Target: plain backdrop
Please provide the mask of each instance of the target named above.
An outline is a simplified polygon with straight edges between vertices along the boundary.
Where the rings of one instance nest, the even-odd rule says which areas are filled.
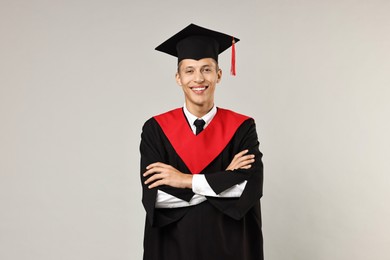
[[[64,0],[0,0],[0,260],[110,260],[141,259],[144,221],[139,176],[139,143],[142,124],[151,116],[183,105],[183,94],[175,82],[176,59],[153,50],[158,44],[191,23],[231,34],[241,39],[237,46],[237,77],[229,76],[229,51],[220,57],[220,65],[224,71],[223,81],[217,87],[216,105],[255,117],[265,163],[265,180],[262,208],[266,260],[390,260],[390,187],[390,119],[390,0],[286,0],[230,1]]]

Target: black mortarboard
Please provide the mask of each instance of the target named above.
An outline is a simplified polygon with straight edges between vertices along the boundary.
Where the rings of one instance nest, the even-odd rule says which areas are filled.
[[[218,62],[218,55],[227,49],[232,46],[232,74],[235,75],[235,48],[234,43],[239,41],[239,39],[229,35],[201,27],[194,24],[191,24],[155,48],[157,50],[177,57],[179,62],[184,59],[193,59],[198,60],[204,58],[212,58]]]

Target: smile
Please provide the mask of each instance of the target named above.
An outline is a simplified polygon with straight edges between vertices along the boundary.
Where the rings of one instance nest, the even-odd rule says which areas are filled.
[[[190,87],[191,90],[197,93],[201,93],[207,89],[209,87],[207,86],[198,86],[194,87]]]

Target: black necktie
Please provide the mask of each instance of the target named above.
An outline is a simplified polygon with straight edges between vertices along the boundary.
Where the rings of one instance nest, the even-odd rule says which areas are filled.
[[[196,125],[196,135],[198,135],[202,130],[203,132],[203,128],[205,124],[205,121],[202,119],[197,119],[194,122],[195,127]]]

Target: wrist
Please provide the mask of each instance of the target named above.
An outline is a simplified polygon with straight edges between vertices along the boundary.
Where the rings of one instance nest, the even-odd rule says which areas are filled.
[[[189,176],[186,176],[185,184],[185,188],[187,188],[192,189],[192,185],[193,175],[191,174],[185,174]]]

